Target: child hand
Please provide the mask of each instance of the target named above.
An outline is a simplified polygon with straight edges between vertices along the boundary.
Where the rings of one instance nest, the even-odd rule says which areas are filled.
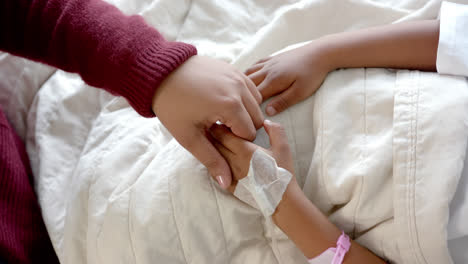
[[[233,177],[233,184],[227,189],[231,192],[234,193],[236,187],[237,181],[247,176],[250,165],[250,161],[254,152],[260,147],[251,142],[238,137],[228,130],[226,126],[222,125],[215,125],[210,130],[211,134],[214,139],[214,145],[226,160],[230,166]],[[292,158],[284,128],[280,124],[265,120],[264,125],[266,131],[269,136],[271,146],[268,150],[262,149],[275,159],[278,166],[287,170],[294,175],[294,171]],[[294,176],[290,182],[296,182]]]
[[[270,97],[275,96],[266,107],[266,113],[271,116],[283,111],[289,107],[305,99],[314,93],[320,86],[327,75],[333,68],[327,63],[327,59],[322,45],[317,41],[304,46],[261,60],[252,66],[245,72],[252,81],[254,82],[262,96],[264,101]]]

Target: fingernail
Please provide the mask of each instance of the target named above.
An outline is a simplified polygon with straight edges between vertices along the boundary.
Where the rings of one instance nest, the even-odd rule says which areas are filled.
[[[216,179],[219,185],[223,188],[226,187],[224,185],[224,181],[222,177],[223,176],[217,176]]]
[[[264,122],[266,125],[271,125],[272,121],[271,121],[267,119],[265,119]]]
[[[266,109],[266,113],[271,116],[276,114],[276,111],[274,107],[270,106],[269,105]]]

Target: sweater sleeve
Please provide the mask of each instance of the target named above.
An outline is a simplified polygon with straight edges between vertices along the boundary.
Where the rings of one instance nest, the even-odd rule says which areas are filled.
[[[197,52],[194,46],[183,43],[166,41],[158,31],[146,24],[141,16],[126,16],[117,8],[101,0],[1,0],[0,5],[0,49],[9,53],[51,65],[66,71],[80,74],[83,80],[90,85],[105,89],[113,94],[125,97],[136,111],[143,116],[148,117],[154,116],[152,109],[152,97],[159,84],[176,68]]]

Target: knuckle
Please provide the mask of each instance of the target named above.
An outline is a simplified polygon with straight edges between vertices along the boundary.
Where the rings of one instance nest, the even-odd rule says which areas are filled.
[[[283,111],[285,109],[289,106],[289,102],[288,99],[285,98],[285,96],[278,95],[274,103],[274,107],[279,111]]]
[[[278,74],[279,74],[276,70],[271,68],[272,67],[266,67],[266,74],[265,81],[271,82],[277,79],[278,78]]]
[[[272,71],[271,69],[269,73],[268,77],[269,75],[269,80],[271,81],[275,81],[281,78],[282,72],[278,71],[279,70],[272,69]]]
[[[261,93],[257,90],[255,90],[254,93],[255,98],[258,104],[261,104],[263,101],[263,97]]]
[[[252,141],[256,139],[256,132],[255,127],[251,132],[250,140]]]
[[[260,104],[261,104],[263,98],[260,92],[256,89],[252,89],[252,91],[250,91],[250,93],[252,96],[255,102],[255,103]]]
[[[248,130],[247,128],[246,134],[247,132],[246,136],[247,138],[245,139],[250,140],[254,140],[256,137],[256,131],[253,129],[249,128]]]
[[[245,80],[243,78],[241,73],[239,73],[232,76],[231,81],[233,85],[237,87],[241,87],[245,86]]]
[[[275,78],[269,74],[265,77],[265,78],[263,82],[262,81],[262,85],[258,87],[261,94],[262,91],[267,91],[272,89],[272,85],[274,82]]]
[[[222,103],[225,108],[230,110],[232,110],[230,111],[239,109],[241,105],[241,101],[238,99],[234,97],[226,97],[222,99]]]
[[[254,125],[256,129],[260,129],[263,125],[264,117],[263,119],[263,114],[261,114],[260,117],[256,118],[256,120],[254,120]]]

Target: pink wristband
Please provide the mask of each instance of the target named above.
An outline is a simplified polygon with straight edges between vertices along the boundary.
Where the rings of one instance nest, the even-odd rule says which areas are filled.
[[[342,233],[337,242],[337,245],[335,255],[331,263],[334,264],[340,264],[342,263],[347,252],[348,252],[351,245],[351,243],[348,236],[343,232]]]
[[[351,243],[349,238],[343,231],[342,234],[338,239],[336,248],[328,248],[328,249],[318,256],[314,258],[309,260],[310,264],[319,264],[325,263],[338,264],[342,264],[343,261],[346,254],[349,250]]]

